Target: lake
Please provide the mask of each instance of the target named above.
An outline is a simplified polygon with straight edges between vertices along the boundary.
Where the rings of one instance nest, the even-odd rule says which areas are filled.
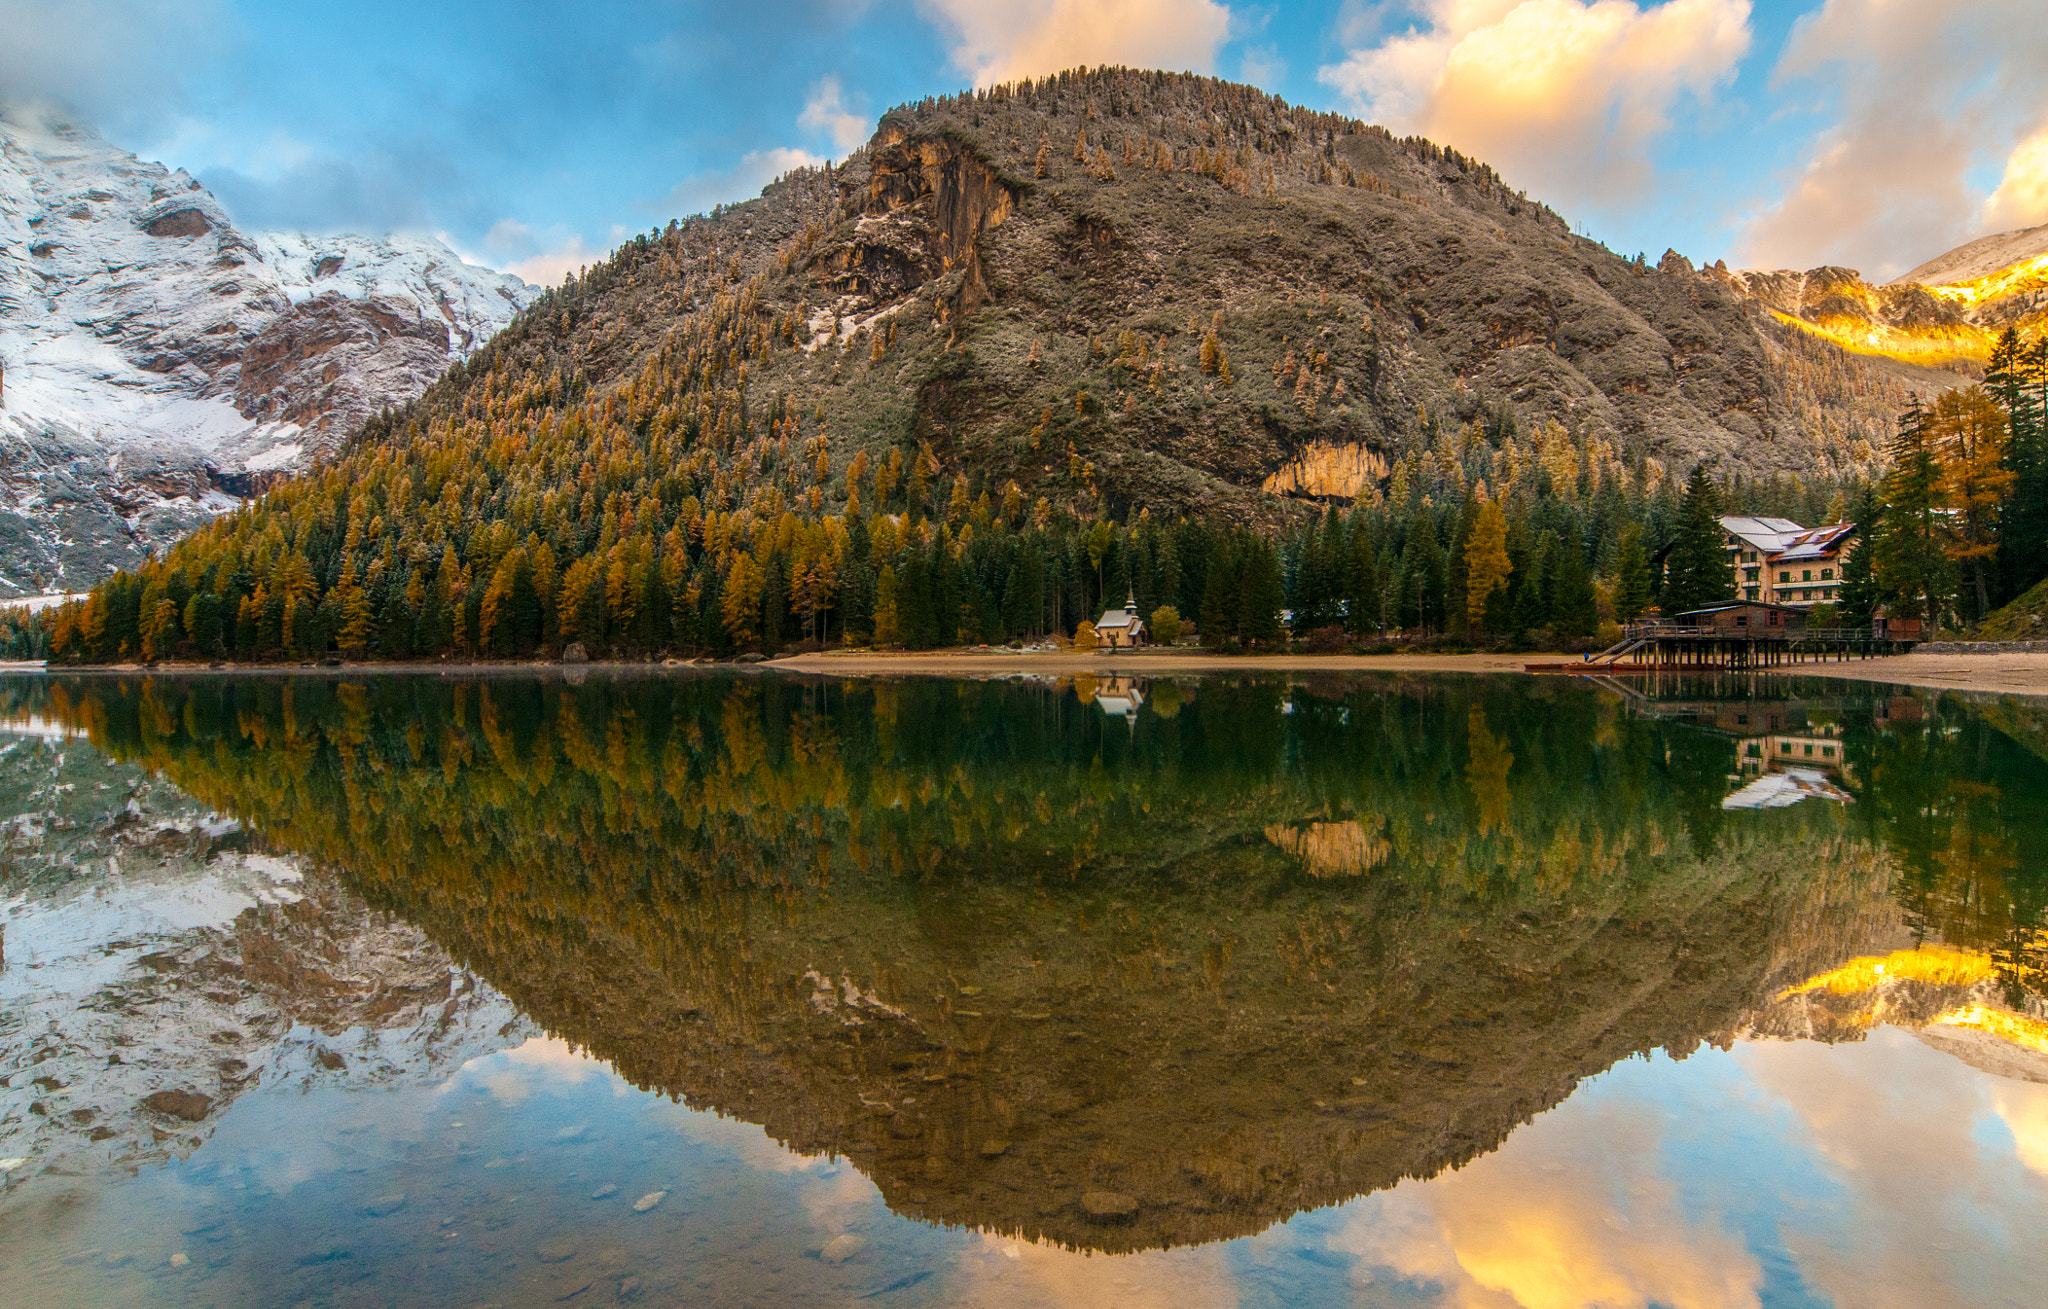
[[[39,1305],[1280,1305],[1473,1306],[2036,1305],[2048,1268],[2048,705],[1792,677],[1640,682],[1404,675],[868,679],[594,670],[583,676],[25,676],[0,681],[0,1302]]]

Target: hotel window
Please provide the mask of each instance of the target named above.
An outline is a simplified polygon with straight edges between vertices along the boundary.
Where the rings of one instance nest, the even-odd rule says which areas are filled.
[[[1812,569],[1807,569],[1802,571],[1802,581],[1809,582],[1813,580]]]
[[[1833,580],[1834,572],[1833,568],[1824,568],[1821,573],[1821,580],[1826,581]]]
[[[1781,571],[1778,579],[1781,584],[1788,584],[1793,580],[1790,571]]]
[[[1804,745],[1804,755],[1808,757],[1812,756],[1814,752],[1814,747],[1810,744]]]

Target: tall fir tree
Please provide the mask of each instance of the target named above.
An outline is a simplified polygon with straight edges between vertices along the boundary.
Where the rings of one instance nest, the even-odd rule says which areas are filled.
[[[1944,518],[1941,496],[1942,470],[1932,423],[1916,399],[1902,420],[1891,450],[1893,465],[1884,482],[1885,509],[1882,532],[1875,538],[1873,560],[1886,601],[1898,617],[1924,619],[1930,634],[1942,619],[1951,588],[1953,568],[1943,544]]]
[[[1719,521],[1719,495],[1703,464],[1695,466],[1688,478],[1672,545],[1667,556],[1665,583],[1660,596],[1660,609],[1667,622],[1681,615],[1736,599],[1734,576],[1726,545],[1726,533]]]
[[[1874,564],[1876,551],[1872,543],[1881,535],[1883,507],[1874,489],[1865,489],[1855,509],[1856,534],[1843,557],[1841,586],[1838,599],[1840,618],[1845,626],[1859,628],[1869,626],[1877,609],[1884,599]]]
[[[1613,607],[1616,620],[1624,624],[1636,622],[1648,608],[1651,598],[1651,572],[1641,524],[1631,523],[1623,529],[1615,565]]]

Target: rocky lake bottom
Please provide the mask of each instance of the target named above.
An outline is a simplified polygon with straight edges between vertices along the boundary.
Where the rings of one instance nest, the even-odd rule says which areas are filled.
[[[2033,1304],[2048,1270],[2048,863],[2048,705],[2023,699],[1789,678],[1619,682],[1429,674],[843,678],[698,672],[646,676],[17,677],[0,685],[0,1303],[46,1305],[1044,1305],[1693,1306]]]

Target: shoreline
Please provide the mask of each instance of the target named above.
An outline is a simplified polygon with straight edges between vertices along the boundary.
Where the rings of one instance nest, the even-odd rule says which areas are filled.
[[[1567,677],[1585,675],[1566,669],[1531,674],[1528,664],[1570,664],[1572,656],[1534,652],[1514,654],[1313,655],[1221,655],[1190,651],[1130,651],[1097,653],[940,651],[914,653],[826,652],[803,654],[748,664],[702,661],[644,662],[467,661],[459,663],[367,662],[331,666],[162,664],[152,669],[133,664],[43,668],[38,675],[289,676],[345,677],[369,675],[480,676],[590,673],[656,675],[688,670],[767,671],[832,676],[1167,676],[1212,673],[1435,673]],[[1764,677],[1812,677],[1943,690],[2048,698],[2048,653],[1984,654],[1915,654],[1784,666],[1737,675]],[[1611,671],[1602,675],[1628,681],[1632,674]]]
[[[782,670],[840,675],[1002,673],[1031,672],[1055,675],[1165,675],[1210,672],[1350,672],[1506,674],[1534,677],[1571,677],[1587,675],[1568,669],[1529,673],[1528,664],[1570,664],[1575,656],[1542,653],[1439,655],[1296,655],[1234,656],[1193,653],[1025,654],[938,653],[821,653],[792,656],[758,665]],[[1848,661],[1781,666],[1738,675],[1765,677],[1813,677],[1944,690],[2048,697],[2048,654],[1955,655],[1914,653]],[[1631,673],[1604,673],[1625,681]]]

